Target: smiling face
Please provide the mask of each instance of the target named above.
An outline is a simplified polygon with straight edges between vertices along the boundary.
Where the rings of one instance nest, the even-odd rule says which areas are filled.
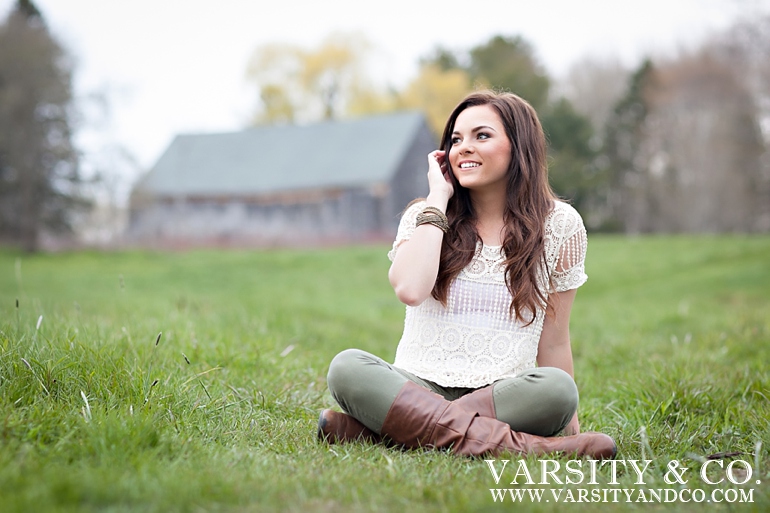
[[[479,105],[466,108],[457,117],[452,135],[448,158],[455,176],[461,186],[471,190],[496,190],[504,193],[511,159],[511,145],[501,120],[495,109],[489,105]]]

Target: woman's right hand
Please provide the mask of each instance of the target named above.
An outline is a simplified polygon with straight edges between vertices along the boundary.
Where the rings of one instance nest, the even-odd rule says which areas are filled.
[[[435,150],[428,155],[428,161],[429,167],[428,172],[429,192],[429,197],[434,197],[439,201],[448,201],[454,193],[454,189],[450,177],[451,170],[446,159],[446,152],[441,150]]]
[[[399,300],[410,306],[417,306],[430,297],[437,278],[444,232],[436,226],[425,224],[416,228],[411,238],[401,243],[389,271],[389,280]],[[444,151],[437,150],[428,154],[428,178],[430,191],[426,199],[427,206],[435,207],[446,213],[448,202],[454,192],[449,173]]]

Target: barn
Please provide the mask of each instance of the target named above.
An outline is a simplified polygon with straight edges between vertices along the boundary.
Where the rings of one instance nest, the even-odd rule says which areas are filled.
[[[137,183],[131,194],[127,238],[134,244],[161,246],[290,246],[360,242],[393,239],[400,213],[412,198],[427,195],[427,154],[436,148],[436,139],[422,114],[411,111],[349,120],[329,121],[306,125],[260,126],[232,133],[189,134],[177,136],[150,171]]]

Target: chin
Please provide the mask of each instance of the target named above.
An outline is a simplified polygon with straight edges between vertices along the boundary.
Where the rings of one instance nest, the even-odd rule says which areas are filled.
[[[463,188],[469,190],[474,190],[478,188],[478,184],[473,181],[459,181],[459,185]]]
[[[466,188],[473,188],[476,183],[476,181],[469,177],[457,177],[457,182],[461,187]]]

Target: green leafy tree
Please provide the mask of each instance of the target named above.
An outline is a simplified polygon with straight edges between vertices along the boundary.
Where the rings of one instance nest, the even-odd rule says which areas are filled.
[[[495,89],[500,89],[512,92],[524,98],[538,111],[545,107],[548,101],[550,85],[550,80],[546,72],[537,60],[531,45],[520,36],[506,37],[498,35],[493,37],[486,43],[475,47],[470,50],[470,63],[467,70],[472,80],[476,83],[484,84]]]
[[[456,52],[442,46],[437,46],[430,54],[420,59],[420,67],[433,66],[437,67],[442,71],[449,71],[459,69],[467,71],[467,67],[460,64],[461,56]]]
[[[634,215],[632,205],[641,201],[637,196],[645,190],[646,171],[641,168],[639,161],[644,141],[645,122],[650,112],[649,92],[654,83],[654,68],[651,60],[645,60],[639,68],[631,76],[626,94],[619,100],[607,121],[604,152],[606,156],[606,171],[609,189],[607,198],[612,218],[607,227],[611,229],[619,229],[627,227],[630,216]]]
[[[421,66],[434,66],[443,71],[462,70],[467,74],[470,87],[477,88],[485,87],[515,93],[528,101],[537,110],[543,109],[547,104],[551,82],[544,68],[538,61],[531,44],[519,36],[508,37],[497,34],[484,43],[465,51],[452,50],[441,46],[436,47],[431,53],[421,59]]]
[[[72,119],[71,62],[62,48],[51,35],[37,7],[29,0],[18,0],[14,8],[0,27],[0,239],[19,245],[28,251],[38,250],[42,232],[70,232],[74,214],[86,205],[79,192],[80,178],[77,153],[72,142]]]
[[[549,174],[551,185],[559,196],[569,199],[575,208],[586,214],[596,207],[598,199],[596,195],[604,179],[596,165],[597,152],[590,146],[594,131],[590,120],[577,112],[567,99],[562,98],[547,107],[540,117],[549,143]]]

